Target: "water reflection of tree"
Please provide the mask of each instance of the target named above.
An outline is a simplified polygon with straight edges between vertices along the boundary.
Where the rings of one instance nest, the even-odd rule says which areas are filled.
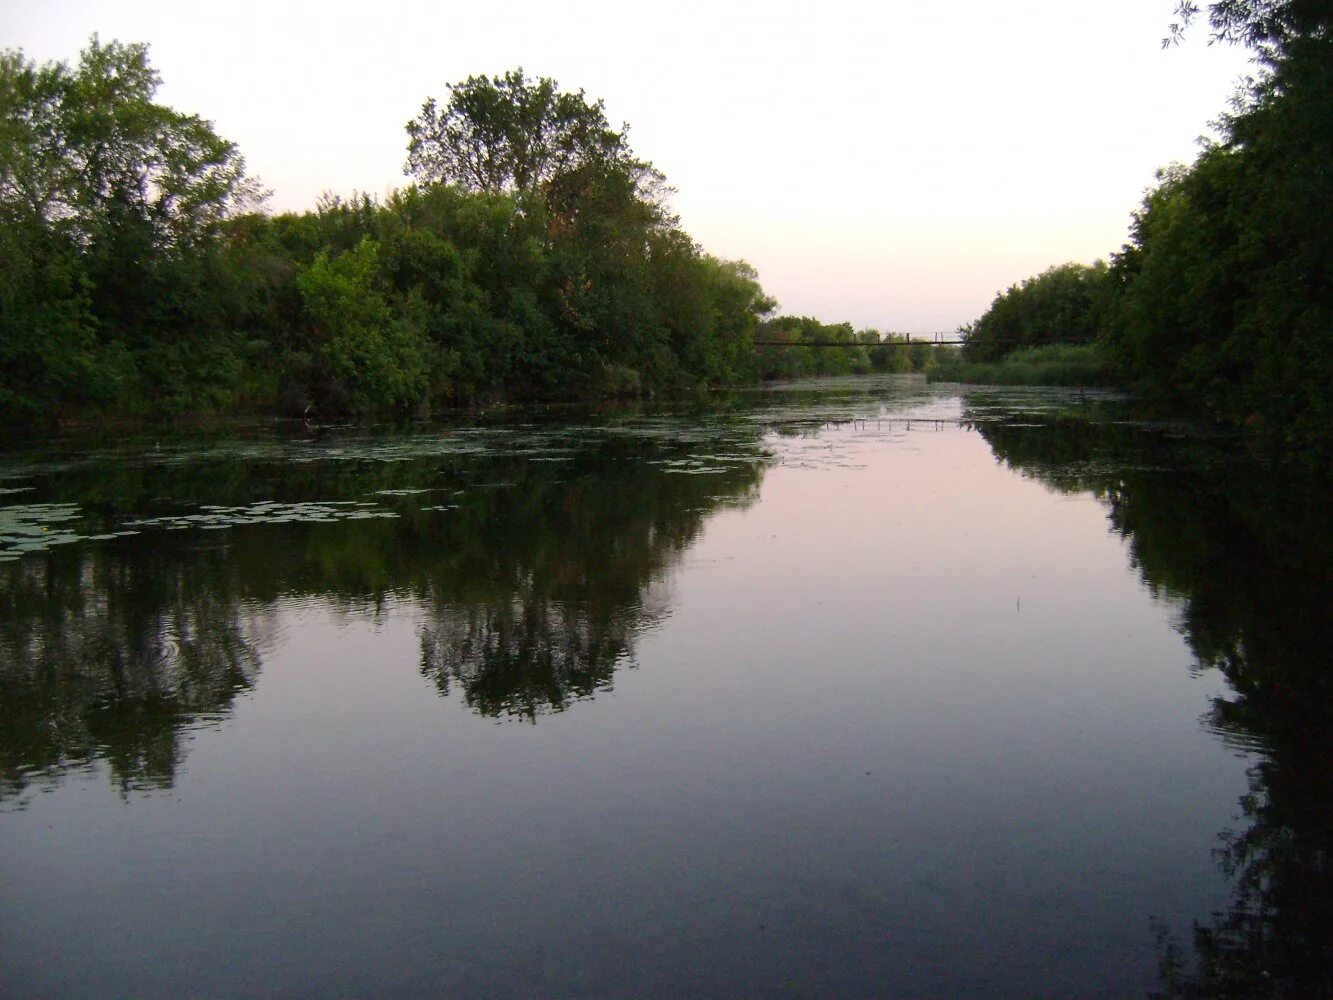
[[[372,612],[391,601],[415,603],[423,612],[421,672],[443,693],[458,689],[469,706],[482,714],[533,719],[609,686],[616,668],[633,660],[636,638],[665,614],[666,576],[712,512],[753,497],[764,467],[756,433],[746,432],[718,443],[591,434],[548,462],[497,448],[460,462],[439,459],[283,463],[246,460],[166,466],[117,463],[37,481],[40,499],[103,512],[107,527],[155,512],[148,499],[166,496],[231,507],[261,500],[376,501],[400,516],[329,524],[279,523],[234,528],[219,534],[151,529],[95,547],[68,547],[0,566],[0,799],[20,800],[33,783],[105,761],[122,791],[171,786],[189,728],[227,711],[236,695],[256,681],[267,610],[285,601],[312,597],[354,615]]]
[[[446,695],[454,683],[461,685],[466,703],[485,715],[510,715],[533,719],[544,711],[563,709],[574,699],[589,697],[597,688],[609,686],[616,667],[631,655],[634,623],[631,615],[591,615],[530,595],[525,598],[486,608],[443,607],[437,611],[433,623],[422,631],[422,672]]]
[[[32,784],[103,759],[120,790],[170,787],[183,754],[182,731],[204,714],[224,711],[237,693],[252,685],[260,664],[254,645],[245,637],[238,606],[226,587],[216,586],[217,566],[210,561],[125,560],[106,550],[7,565],[0,577],[0,761],[0,798],[18,798]]]
[[[1225,832],[1215,855],[1233,887],[1227,911],[1194,928],[1192,954],[1165,928],[1160,927],[1163,997],[1333,997],[1333,679],[1333,632],[1326,623],[1333,600],[1333,533],[1327,516],[1328,482],[1316,474],[1262,466],[1229,454],[1216,443],[1070,419],[1035,421],[1032,427],[977,425],[1000,460],[1063,491],[1093,491],[1107,503],[1113,528],[1127,539],[1133,559],[1148,586],[1179,603],[1181,628],[1201,668],[1217,667],[1231,691],[1215,699],[1204,721],[1226,743],[1253,756],[1248,793],[1240,800],[1243,829]]]
[[[497,494],[488,503],[461,505],[448,548],[439,555],[426,597],[431,612],[423,630],[421,671],[445,694],[456,684],[468,705],[483,714],[533,719],[609,686],[616,668],[633,660],[636,637],[665,616],[665,581],[670,565],[692,545],[708,514],[722,505],[744,504],[754,496],[762,469],[760,459],[710,467],[705,473],[671,472],[665,462],[688,459],[689,449],[654,453],[654,462],[645,462],[642,449],[622,441],[567,469],[557,482],[524,481],[522,488]]]

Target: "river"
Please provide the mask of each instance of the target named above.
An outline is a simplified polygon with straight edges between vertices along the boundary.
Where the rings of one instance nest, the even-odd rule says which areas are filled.
[[[1333,954],[1330,543],[1326,492],[1189,425],[1139,419],[1131,402],[1107,394],[930,386],[911,378],[853,378],[730,394],[679,407],[507,411],[415,430],[257,426],[135,440],[69,440],[0,454],[0,994],[17,997],[788,996],[1023,997],[1329,995]]]

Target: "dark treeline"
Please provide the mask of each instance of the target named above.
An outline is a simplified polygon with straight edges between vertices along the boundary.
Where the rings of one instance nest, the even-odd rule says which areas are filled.
[[[1317,0],[1229,0],[1207,6],[1213,39],[1248,45],[1260,70],[1219,122],[1220,139],[1207,145],[1193,165],[1166,168],[1133,217],[1129,242],[1107,264],[1058,266],[1003,292],[976,323],[966,328],[968,361],[994,362],[1014,351],[1052,345],[1092,345],[1115,378],[1152,398],[1177,401],[1223,422],[1248,425],[1283,443],[1327,445],[1333,409],[1333,303],[1330,296],[1333,248],[1333,48],[1330,6]],[[1201,13],[1195,5],[1182,3],[1173,40]]]
[[[208,122],[154,103],[158,81],[144,46],[94,40],[76,64],[35,65],[17,51],[0,52],[0,415],[10,423],[48,424],[66,415],[262,410],[320,414],[421,413],[432,404],[491,398],[611,395],[755,379],[759,369],[751,341],[758,319],[773,308],[749,266],[704,254],[665,207],[665,181],[607,122],[601,104],[516,72],[454,84],[443,107],[430,100],[408,127],[408,186],[384,199],[326,196],[314,211],[270,216],[259,211],[264,196],[235,146],[216,135]]]
[[[893,346],[907,343],[907,334],[883,333],[874,329],[855,330],[850,323],[827,324],[811,317],[777,316],[762,320],[754,337],[763,343],[756,349],[759,376],[768,380],[852,374],[926,372],[935,366],[938,352],[925,341],[909,346]],[[848,347],[802,346],[812,344],[844,344]]]
[[[1063,493],[1093,491],[1107,507],[1111,528],[1127,540],[1130,557],[1151,592],[1178,608],[1178,625],[1201,669],[1216,669],[1226,681],[1227,692],[1214,698],[1202,722],[1230,748],[1253,760],[1235,829],[1221,832],[1213,854],[1232,889],[1227,908],[1191,928],[1159,926],[1162,999],[1215,997],[1325,998],[1333,994],[1333,744],[1327,721],[1333,708],[1333,635],[1325,625],[1333,577],[1333,541],[1320,482],[1309,469],[1264,476],[1217,442],[1085,419],[1034,414],[1022,421],[976,423],[999,460]]]

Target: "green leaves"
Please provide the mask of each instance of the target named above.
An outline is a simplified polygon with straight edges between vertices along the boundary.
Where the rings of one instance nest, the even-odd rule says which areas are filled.
[[[237,150],[204,120],[155,103],[159,81],[144,47],[94,39],[73,68],[60,62],[38,67],[16,52],[0,53],[0,399],[0,413],[38,419],[104,405],[123,411],[169,413],[261,406],[322,415],[421,412],[432,400],[451,403],[498,396],[547,397],[629,392],[746,378],[754,374],[750,336],[759,315],[771,308],[751,269],[705,257],[665,207],[666,182],[606,120],[603,104],[518,71],[456,83],[444,108],[429,100],[411,125],[408,170],[423,181],[380,202],[366,195],[328,196],[303,215],[239,214],[260,196]]]
[[[1233,31],[1259,31],[1268,42],[1247,41],[1271,55],[1266,73],[1224,123],[1225,139],[1202,153],[1192,166],[1165,170],[1135,217],[1130,243],[1114,262],[1119,298],[1110,341],[1126,374],[1141,388],[1153,394],[1187,396],[1220,420],[1245,425],[1278,443],[1328,448],[1333,413],[1328,386],[1333,376],[1333,293],[1333,192],[1327,167],[1333,140],[1333,38],[1308,3],[1265,4],[1273,23],[1250,20],[1258,4],[1213,4],[1212,22]]]
[[[412,308],[397,314],[391,309],[381,285],[378,269],[379,244],[365,238],[353,250],[332,258],[322,250],[307,270],[297,278],[308,318],[316,331],[319,356],[352,412],[363,413],[383,409],[408,409],[424,397],[427,368],[427,342]]]
[[[521,68],[496,77],[474,76],[449,86],[450,100],[442,112],[433,97],[426,101],[419,116],[406,125],[409,141],[405,173],[423,182],[452,182],[466,189],[491,194],[514,193],[534,197],[558,177],[590,165],[603,172],[633,161],[623,133],[613,130],[605,118],[603,101],[589,102],[582,93],[562,93],[551,78],[527,79]]]
[[[154,102],[160,79],[149,63],[145,44],[102,43],[94,36],[73,69],[62,62],[36,66],[17,51],[0,52],[0,247],[6,264],[0,285],[0,411],[50,417],[59,406],[105,403],[136,387],[158,397],[172,395],[180,386],[162,384],[155,373],[193,370],[198,357],[179,343],[204,328],[219,335],[215,349],[227,334],[216,329],[222,309],[213,291],[220,283],[213,271],[224,219],[260,196],[233,144],[217,136],[208,122]],[[219,371],[233,368],[237,359],[218,356]]]
[[[969,329],[964,353],[968,361],[995,361],[1016,350],[1050,344],[1086,344],[1095,339],[1104,322],[1110,292],[1107,266],[1099,261],[1092,265],[1069,263],[1051,268],[997,295],[990,308]]]
[[[149,63],[145,44],[102,43],[94,36],[74,70],[61,63],[37,67],[12,50],[0,56],[0,106],[5,124],[0,131],[0,212],[70,231],[83,248],[108,237],[108,232],[134,223],[149,229],[153,247],[162,252],[188,247],[207,235],[223,217],[254,202],[261,195],[256,185],[245,177],[244,162],[233,144],[216,135],[208,121],[153,103],[160,79]]]

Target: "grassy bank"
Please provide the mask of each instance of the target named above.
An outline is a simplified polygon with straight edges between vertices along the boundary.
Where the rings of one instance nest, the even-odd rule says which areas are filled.
[[[1052,386],[1057,385],[1086,386],[1110,386],[1117,383],[1112,367],[1096,344],[1083,345],[1048,345],[1015,351],[996,362],[968,362],[959,355],[948,356],[927,374],[931,382],[955,382],[977,384]]]

